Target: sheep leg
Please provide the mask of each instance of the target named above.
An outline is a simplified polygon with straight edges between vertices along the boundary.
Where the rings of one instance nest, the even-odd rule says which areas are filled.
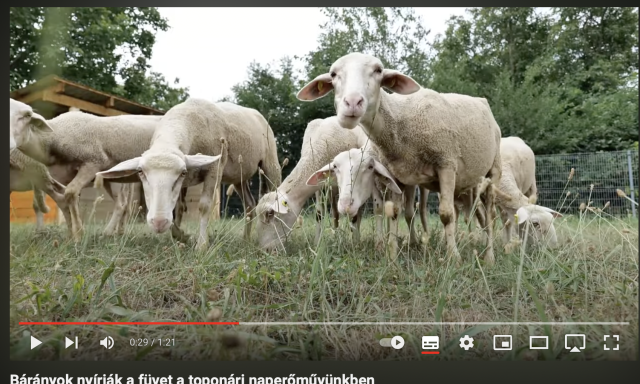
[[[82,238],[84,232],[79,205],[79,197],[82,189],[89,184],[95,178],[95,174],[101,170],[99,165],[87,163],[82,165],[74,178],[66,187],[64,195],[66,203],[70,210],[72,235],[75,242],[79,242]]]
[[[455,212],[454,193],[455,193],[456,175],[454,170],[449,168],[441,168],[438,172],[438,176],[440,187],[440,194],[439,213],[440,219],[443,225],[448,256],[460,264],[462,260],[458,248],[457,248],[455,235],[456,231],[456,221],[454,216]]]
[[[114,199],[112,184],[109,180],[103,180],[103,187],[114,202],[114,209],[110,220],[103,232],[104,236],[111,236],[120,230],[124,231],[124,228],[119,228],[126,210],[129,190],[129,184],[121,184],[120,192],[118,194]]]
[[[45,199],[45,195],[44,191],[38,188],[33,188],[33,208],[36,215],[36,231],[42,231],[44,226],[44,214],[49,212],[49,208],[46,204]]]
[[[414,227],[414,221],[415,213],[414,204],[415,200],[416,186],[406,186],[404,192],[405,201],[404,212],[405,219],[407,223],[409,230],[409,245],[412,246],[419,244],[417,238]]]
[[[391,201],[388,202],[390,206],[389,208],[385,207],[386,213],[390,221],[389,226],[389,238],[388,242],[389,250],[389,256],[392,261],[396,260],[398,252],[399,221],[400,210],[403,204],[403,198],[402,194],[398,194],[391,192]]]
[[[426,244],[428,237],[428,206],[427,206],[429,191],[428,189],[420,187],[419,210],[420,218],[423,229],[422,241]]]
[[[330,189],[330,201],[331,213],[333,220],[333,226],[336,230],[339,226],[339,217],[340,217],[338,209],[339,189],[338,187],[332,186]]]
[[[383,218],[384,220],[383,211],[383,205],[384,201],[380,192],[377,188],[374,188],[372,193],[374,209],[374,213],[376,224],[375,246],[378,251],[382,251],[384,249]]]
[[[355,244],[360,242],[360,227],[362,216],[364,212],[365,207],[363,204],[359,209],[357,214],[356,215],[356,216],[351,219],[351,228],[353,236],[353,240]]]
[[[484,257],[485,263],[488,265],[492,265],[495,263],[495,259],[493,245],[493,233],[495,209],[495,197],[493,185],[499,182],[499,178],[501,177],[501,164],[500,157],[497,156],[492,167],[487,176],[491,179],[492,185],[488,186],[483,193],[484,197],[483,206],[481,210],[484,215],[485,220],[484,225],[486,236],[486,249]]]
[[[219,161],[211,165],[204,182],[202,192],[199,203],[200,222],[198,238],[196,244],[196,250],[201,251],[207,248],[209,244],[208,231],[208,226],[213,206],[213,198],[214,194],[218,189],[221,184],[224,169],[226,165],[228,153],[226,140],[221,139],[222,155]]]
[[[250,190],[249,182],[246,181],[241,184],[234,184],[234,188],[238,191],[242,191],[241,196],[245,213],[246,219],[245,217],[244,238],[247,242],[250,240],[251,231],[254,217],[255,217],[255,209],[256,203]]]
[[[315,245],[318,246],[320,240],[322,229],[323,207],[322,198],[322,194],[321,190],[315,191],[316,202],[315,206],[316,210],[316,228],[315,241]]]
[[[179,198],[174,209],[173,214],[175,218],[171,229],[172,238],[180,242],[186,243],[189,237],[184,232],[180,227],[184,214],[187,210],[186,201],[187,188],[182,188],[180,192]]]

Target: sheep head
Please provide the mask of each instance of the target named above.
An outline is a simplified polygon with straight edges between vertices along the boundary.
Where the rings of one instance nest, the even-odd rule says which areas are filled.
[[[329,73],[321,74],[303,87],[297,94],[298,99],[304,101],[312,101],[325,96],[334,89],[334,103],[339,123],[343,128],[354,129],[366,115],[370,118],[376,115],[382,86],[398,94],[409,95],[422,88],[415,80],[397,71],[389,69],[384,69],[382,62],[376,57],[360,53],[351,53],[336,60],[331,67]]]

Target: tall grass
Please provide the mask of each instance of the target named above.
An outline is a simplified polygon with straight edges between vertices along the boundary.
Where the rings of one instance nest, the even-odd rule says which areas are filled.
[[[339,360],[564,359],[625,360],[638,358],[638,220],[608,216],[605,207],[598,208],[585,204],[580,215],[555,219],[561,248],[553,251],[546,248],[528,251],[521,247],[506,253],[496,230],[496,264],[489,268],[480,257],[485,247],[477,234],[460,227],[457,237],[464,264],[459,267],[446,258],[441,223],[432,214],[428,242],[415,249],[403,244],[395,263],[376,250],[373,243],[374,219],[363,218],[361,243],[354,245],[346,219],[335,231],[325,219],[321,243],[314,247],[315,220],[310,214],[297,224],[285,254],[268,254],[242,239],[244,219],[224,218],[210,225],[211,245],[207,251],[195,252],[192,244],[177,243],[167,236],[154,236],[132,216],[123,235],[105,238],[100,235],[104,225],[89,219],[84,241],[76,246],[66,238],[66,226],[48,226],[45,232],[34,235],[34,225],[11,224],[10,346],[12,359],[67,360],[246,359]],[[407,325],[187,325],[165,326],[23,326],[19,321],[230,321],[253,322],[456,322],[461,324]],[[473,322],[630,322],[626,325],[477,325]],[[566,333],[584,333],[587,337],[587,348],[579,354],[566,351],[563,338]],[[421,355],[421,336],[440,335],[441,355]],[[513,351],[493,351],[493,335],[513,335]],[[406,342],[402,350],[379,346],[379,338],[402,335]],[[529,350],[529,335],[548,335],[549,350]],[[621,345],[619,351],[603,351],[604,334],[620,334]],[[458,339],[466,334],[474,338],[474,347],[465,352]],[[64,336],[79,338],[79,348],[64,349]],[[116,344],[109,351],[98,342],[109,334]],[[41,347],[30,350],[30,334],[45,342]],[[182,227],[195,238],[196,223],[185,222]],[[158,340],[174,339],[170,346],[158,345]],[[401,233],[408,235],[406,224],[401,222]]]

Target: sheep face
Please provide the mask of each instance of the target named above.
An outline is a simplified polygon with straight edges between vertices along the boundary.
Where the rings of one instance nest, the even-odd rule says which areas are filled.
[[[124,178],[131,175],[137,174],[142,184],[148,211],[147,216],[147,221],[150,227],[157,233],[164,233],[170,228],[173,222],[173,210],[176,205],[184,181],[191,170],[207,167],[219,160],[221,156],[193,155],[180,155],[169,153],[156,153],[147,154],[121,163],[109,170],[97,173],[96,176],[112,179]]]
[[[314,186],[321,182],[335,178],[339,189],[338,210],[341,215],[346,215],[350,217],[357,215],[359,209],[370,197],[375,187],[376,178],[382,179],[380,181],[395,192],[401,194],[401,190],[394,180],[389,171],[379,162],[372,157],[368,156],[360,149],[353,149],[342,152],[335,157],[332,162],[326,165],[314,173],[307,181],[307,185]]]
[[[34,112],[32,108],[28,105],[10,98],[10,144],[11,150],[21,147],[30,141],[32,134],[36,134],[42,132],[53,132],[53,130],[44,117]]]
[[[298,215],[294,212],[287,196],[280,192],[276,191],[266,194],[261,198],[256,207],[258,221],[256,226],[256,230],[258,234],[258,243],[259,247],[266,251],[270,252],[279,249],[283,249],[286,238],[291,231],[296,221]]]
[[[563,216],[559,213],[549,208],[531,204],[520,208],[516,212],[518,225],[521,226],[520,233],[524,235],[525,229],[521,227],[528,223],[532,224],[529,230],[529,237],[526,241],[531,244],[546,244],[551,248],[557,248],[558,244],[556,232],[553,222],[554,218]]]
[[[299,91],[297,95],[298,99],[304,101],[312,101],[324,96],[334,89],[334,103],[339,123],[343,128],[354,129],[364,117],[370,122],[378,109],[381,87],[385,87],[396,93],[406,95],[414,93],[421,88],[419,84],[409,77],[397,71],[383,68],[382,62],[375,57],[359,53],[351,53],[340,58],[333,63],[329,72],[318,76]]]

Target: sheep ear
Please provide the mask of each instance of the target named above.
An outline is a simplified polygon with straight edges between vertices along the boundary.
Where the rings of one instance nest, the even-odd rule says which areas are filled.
[[[54,131],[44,117],[37,113],[33,112],[31,118],[31,125],[37,129],[43,132],[54,132]]]
[[[138,170],[139,162],[142,157],[137,157],[132,159],[124,161],[108,170],[96,173],[96,177],[99,177],[109,179],[114,179],[126,177],[135,174]]]
[[[522,207],[518,209],[516,213],[517,217],[517,224],[519,225],[525,222],[530,219],[530,215],[528,209],[527,211],[526,207]]]
[[[398,71],[389,69],[384,69],[382,75],[383,77],[380,85],[396,93],[404,95],[408,95],[416,92],[421,89],[421,86],[414,80],[410,76],[405,75]]]
[[[552,209],[542,206],[536,206],[539,208],[553,215],[554,218],[563,217],[563,215],[556,211]]]
[[[333,88],[331,75],[329,73],[325,73],[316,77],[316,78],[307,84],[298,92],[296,96],[298,100],[305,101],[312,101],[318,99],[327,95]]]
[[[381,163],[374,159],[374,169],[377,174],[387,180],[383,182],[386,184],[387,188],[391,189],[394,193],[398,194],[402,194],[402,191],[395,181],[394,177],[391,174]]]
[[[311,175],[307,181],[306,184],[310,186],[314,186],[318,185],[318,183],[330,178],[334,176],[331,162],[318,170]]]
[[[194,155],[186,155],[185,160],[187,169],[201,168],[212,164],[220,159],[222,155],[211,156],[199,154]]]

